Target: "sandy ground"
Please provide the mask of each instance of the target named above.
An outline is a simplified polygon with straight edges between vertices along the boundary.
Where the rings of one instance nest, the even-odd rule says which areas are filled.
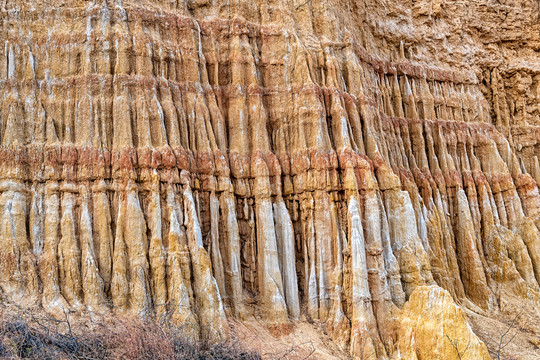
[[[230,322],[233,336],[236,336],[244,345],[257,351],[262,355],[263,359],[281,359],[285,360],[316,359],[326,359],[331,360],[346,359],[350,359],[347,353],[338,349],[336,345],[323,332],[316,323],[312,324],[305,322],[299,322],[295,323],[291,331],[283,331],[279,333],[272,332],[266,327],[262,321],[253,318],[241,323],[234,320]]]
[[[530,330],[523,327],[520,323],[519,319],[505,318],[496,315],[490,318],[471,312],[467,312],[469,323],[476,334],[486,345],[490,351],[491,359],[504,360],[540,360],[540,336],[535,334]],[[500,352],[500,357],[497,356],[499,344],[502,338],[502,348]]]

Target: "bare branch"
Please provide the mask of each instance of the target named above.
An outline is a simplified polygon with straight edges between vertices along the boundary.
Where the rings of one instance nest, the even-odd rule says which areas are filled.
[[[298,10],[299,8],[304,6],[312,1],[313,0],[308,0],[303,3],[297,6],[296,6],[295,10]]]

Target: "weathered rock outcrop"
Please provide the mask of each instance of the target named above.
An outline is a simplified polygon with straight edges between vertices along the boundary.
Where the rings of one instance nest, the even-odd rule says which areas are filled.
[[[538,149],[540,145],[540,15],[536,2],[524,0],[495,5],[486,0],[459,2],[424,1],[387,3],[376,1],[213,1],[115,0],[73,1],[52,0],[40,2],[8,1],[1,5],[0,94],[0,290],[4,299],[57,312],[66,310],[163,314],[205,336],[227,336],[226,316],[242,319],[256,314],[277,331],[305,318],[323,323],[327,334],[358,359],[367,352],[379,359],[402,358],[423,358],[451,359],[452,346],[438,329],[455,326],[448,334],[458,340],[475,339],[468,358],[486,358],[486,349],[467,326],[456,303],[479,313],[515,314],[521,303],[532,304],[531,329],[540,333],[540,209]],[[429,356],[432,339],[425,334],[436,329],[439,343]],[[442,320],[420,323],[429,314]],[[411,340],[409,328],[423,335]]]
[[[453,359],[490,360],[489,352],[485,346],[471,330],[460,308],[454,304],[449,293],[438,286],[418,286],[402,310],[397,331],[398,335],[396,358],[409,359]]]

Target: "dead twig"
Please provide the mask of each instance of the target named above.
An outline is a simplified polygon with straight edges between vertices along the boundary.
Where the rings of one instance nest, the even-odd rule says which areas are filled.
[[[468,342],[465,348],[461,351],[459,348],[459,343],[457,340],[453,340],[445,333],[444,335],[448,340],[452,346],[455,350],[459,359],[461,360],[467,351],[470,346],[471,340],[469,334]]]
[[[312,1],[313,0],[308,0],[303,3],[295,7],[295,10],[297,10],[302,7],[306,5]]]

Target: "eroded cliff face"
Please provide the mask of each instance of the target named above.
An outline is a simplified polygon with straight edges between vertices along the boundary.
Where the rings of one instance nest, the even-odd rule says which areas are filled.
[[[192,327],[194,335],[227,336],[226,317],[245,319],[256,315],[277,332],[289,329],[297,321],[316,320],[346,352],[357,358],[375,355],[377,359],[459,359],[445,336],[475,341],[464,359],[489,359],[485,345],[474,335],[456,304],[478,313],[513,315],[526,305],[529,331],[540,333],[540,221],[539,204],[540,78],[538,5],[535,1],[400,2],[392,4],[376,1],[132,1],[49,1],[8,1],[3,4],[0,55],[0,287],[3,299],[56,312],[67,310],[171,315],[172,321]],[[434,338],[439,347],[428,356]]]

